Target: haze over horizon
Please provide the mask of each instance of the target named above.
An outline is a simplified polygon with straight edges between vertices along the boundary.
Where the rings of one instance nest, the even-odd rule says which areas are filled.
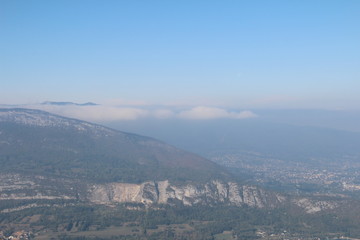
[[[360,31],[358,27],[360,2],[356,1],[220,1],[143,2],[137,1],[36,1],[4,1],[0,3],[1,26],[0,51],[0,73],[1,85],[0,104],[33,104],[49,101],[95,102],[109,107],[118,106],[170,106],[174,108],[187,106],[181,116],[205,116],[209,113],[230,118],[253,116],[257,113],[243,112],[249,109],[304,109],[359,110],[360,68]],[[166,116],[172,113],[160,109],[159,115]]]

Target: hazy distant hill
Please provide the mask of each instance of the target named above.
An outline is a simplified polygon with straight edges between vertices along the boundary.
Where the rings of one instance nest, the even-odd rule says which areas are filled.
[[[203,158],[176,148],[151,138],[118,131],[86,122],[59,116],[37,110],[21,109],[0,109],[0,152],[1,172],[20,172],[30,174],[46,174],[71,177],[84,178],[92,181],[109,182],[113,181],[132,182],[138,183],[149,180],[200,181],[205,181],[215,178],[220,179],[229,177],[227,173],[214,163]]]
[[[360,155],[360,134],[356,132],[352,132],[316,127],[299,126],[256,119],[235,120],[233,119],[222,119],[218,120],[191,121],[185,120],[163,120],[143,121],[143,120],[115,123],[109,124],[115,128],[121,127],[125,130],[148,135],[158,138],[183,149],[200,154],[206,157],[211,157],[213,153],[217,154],[244,151],[258,152],[264,155],[289,161],[296,162],[310,161],[314,158],[319,158],[338,159],[344,156]],[[154,129],[162,129],[158,131]]]
[[[43,102],[42,105],[48,105],[65,106],[71,105],[80,106],[95,106],[98,104],[90,102],[79,104],[80,103],[66,102],[61,102],[45,101],[47,102]]]

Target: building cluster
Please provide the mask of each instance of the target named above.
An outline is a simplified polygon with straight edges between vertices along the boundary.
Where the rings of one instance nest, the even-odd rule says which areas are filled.
[[[9,236],[5,236],[7,235],[2,231],[0,231],[0,240],[28,240],[32,239],[32,234],[31,232],[23,231],[19,231],[11,233]]]
[[[360,164],[347,164],[346,161],[337,161],[333,159],[327,160],[314,158],[307,162],[286,161],[272,158],[252,153],[239,153],[235,154],[226,154],[211,158],[213,161],[230,168],[235,168],[239,171],[243,171],[248,176],[252,176],[253,181],[266,184],[268,182],[272,183],[276,182],[285,184],[286,186],[293,185],[295,188],[300,187],[300,188],[316,186],[329,189],[334,192],[353,191],[360,191]]]

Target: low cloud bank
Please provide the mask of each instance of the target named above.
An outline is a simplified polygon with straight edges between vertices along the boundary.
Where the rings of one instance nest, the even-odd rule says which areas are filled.
[[[258,117],[257,115],[250,111],[232,111],[222,108],[216,107],[198,106],[187,109],[178,110],[170,108],[154,107],[128,107],[116,106],[96,105],[92,106],[70,105],[55,105],[40,104],[36,105],[26,105],[25,108],[31,108],[38,109],[64,116],[88,121],[103,122],[126,120],[134,120],[142,118],[169,119],[182,119],[201,120],[226,118],[229,119],[241,119]]]
[[[257,116],[257,115],[250,111],[245,111],[237,112],[229,111],[225,109],[213,107],[198,106],[200,107],[195,107],[189,110],[187,110],[183,111],[178,114],[178,117],[188,119],[207,119],[226,118],[239,119],[252,118]]]

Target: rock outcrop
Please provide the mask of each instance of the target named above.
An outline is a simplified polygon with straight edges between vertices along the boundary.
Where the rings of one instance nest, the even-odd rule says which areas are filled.
[[[223,204],[239,206],[246,205],[252,207],[262,208],[267,207],[274,208],[287,199],[283,196],[275,193],[271,193],[254,186],[242,185],[232,182],[225,183],[220,181],[212,181],[205,184],[188,184],[179,186],[170,184],[169,181],[151,181],[140,184],[116,183],[112,183],[100,185],[94,185],[89,188],[89,200],[94,203],[102,204],[123,203],[127,202],[136,203],[142,203],[146,205],[156,204],[170,204],[177,201],[189,206],[198,204],[207,205]]]
[[[339,205],[337,201],[331,200],[316,200],[305,198],[300,198],[298,199],[293,199],[292,202],[299,207],[303,209],[306,213],[311,214],[317,213],[322,211],[335,209]]]
[[[18,204],[0,207],[0,212],[4,213],[18,211],[29,208],[58,206],[60,200],[61,204],[68,206],[76,205],[80,202],[85,203],[111,205],[119,203],[139,203],[150,207],[157,204],[165,204],[172,205],[180,203],[186,206],[202,205],[205,206],[215,206],[219,204],[239,207],[244,206],[268,209],[291,206],[294,209],[298,209],[308,214],[314,214],[320,212],[327,212],[349,204],[346,199],[339,196],[309,196],[305,197],[295,196],[287,196],[251,185],[244,185],[234,182],[226,182],[218,180],[211,181],[203,184],[195,183],[191,183],[173,184],[169,181],[149,181],[139,184],[112,182],[114,183],[99,184],[91,185],[91,184],[64,178],[55,178],[39,175],[33,176],[29,176],[17,174],[5,174],[0,176],[0,202],[5,202],[11,200],[22,200]]]

